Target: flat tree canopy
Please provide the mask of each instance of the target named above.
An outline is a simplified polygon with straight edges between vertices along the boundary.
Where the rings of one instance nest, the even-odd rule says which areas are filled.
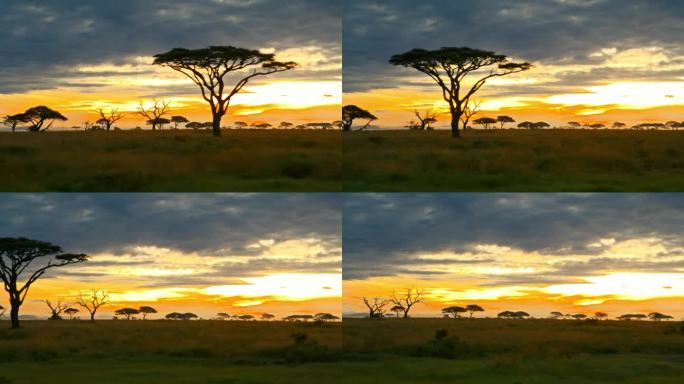
[[[364,119],[369,121],[364,128],[368,126],[372,122],[378,118],[368,111],[361,108],[355,105],[347,105],[342,108],[342,126],[344,131],[347,131],[351,130],[352,124],[355,119]]]
[[[494,53],[496,52],[464,47],[444,47],[436,50],[414,49],[404,53],[392,56],[390,60],[391,64],[415,69],[427,75],[435,81],[441,89],[444,100],[448,103],[452,117],[451,130],[454,137],[459,137],[459,124],[461,117],[468,107],[472,96],[491,78],[504,76],[531,69],[532,65],[526,62],[520,63],[509,62],[507,56]],[[492,67],[468,89],[464,85],[464,81],[469,74],[488,67]]]
[[[23,121],[31,123],[31,126],[27,129],[32,132],[41,132],[50,128],[54,120],[66,121],[68,119],[60,113],[45,106],[37,106],[29,109],[23,113]],[[46,121],[50,121],[49,125],[45,126],[44,125]]]
[[[210,104],[213,118],[212,126],[214,136],[220,136],[221,119],[226,113],[232,97],[239,92],[252,78],[294,69],[298,64],[292,61],[284,62],[276,61],[274,54],[248,49],[230,46],[212,46],[204,49],[194,49],[176,48],[166,53],[155,55],[154,64],[168,67],[177,71],[188,77],[200,87],[204,99]],[[230,88],[226,89],[224,77],[233,72],[242,70],[253,66],[253,71],[247,74]]]

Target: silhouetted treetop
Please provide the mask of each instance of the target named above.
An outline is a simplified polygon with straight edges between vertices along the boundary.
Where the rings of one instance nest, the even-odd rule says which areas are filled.
[[[352,124],[355,119],[361,119],[368,120],[366,127],[373,121],[378,118],[368,111],[355,105],[347,105],[342,107],[342,120],[343,124],[342,126],[344,131],[348,131],[351,130]]]
[[[232,97],[239,92],[252,78],[289,70],[296,68],[298,63],[290,61],[284,62],[276,61],[273,53],[264,53],[254,50],[230,46],[212,46],[207,48],[195,49],[176,48],[164,53],[155,55],[153,64],[168,67],[185,75],[201,88],[203,99],[210,104],[213,120],[212,119],[213,136],[221,136],[220,125],[221,119],[227,112]],[[226,88],[224,77],[232,72],[243,70],[250,67],[254,67],[251,71],[235,83],[233,87]]]
[[[40,132],[49,129],[55,120],[66,121],[68,119],[60,113],[45,106],[38,106],[30,108],[22,114],[23,116],[23,121],[31,124],[31,126],[27,129],[32,132]],[[46,121],[50,121],[49,126],[44,126]]]
[[[465,47],[444,47],[436,50],[414,49],[404,53],[392,56],[389,60],[391,64],[415,69],[429,76],[440,86],[444,100],[449,104],[452,120],[451,126],[452,130],[452,136],[456,137],[460,136],[459,123],[464,113],[469,107],[471,98],[490,78],[503,76],[528,70],[532,68],[532,64],[525,62],[509,62],[507,56],[494,53],[495,52]],[[468,90],[463,85],[467,75],[486,67],[494,67],[473,83]]]

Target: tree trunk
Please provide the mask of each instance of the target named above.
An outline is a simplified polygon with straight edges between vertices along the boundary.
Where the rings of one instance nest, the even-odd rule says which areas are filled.
[[[451,113],[452,117],[451,124],[451,129],[452,137],[456,138],[460,137],[459,124],[460,118],[456,112],[457,111],[452,111]]]
[[[91,312],[90,315],[90,321],[93,322],[95,321],[95,312]]]
[[[221,137],[221,115],[218,113],[213,113],[213,122],[212,128],[214,138],[215,137]]]
[[[11,317],[11,327],[15,329],[20,328],[19,315],[19,309],[21,304],[17,302],[12,301],[11,304],[10,319]]]

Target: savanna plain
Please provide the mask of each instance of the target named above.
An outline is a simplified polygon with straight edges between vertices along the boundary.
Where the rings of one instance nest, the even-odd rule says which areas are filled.
[[[684,135],[677,131],[583,130],[466,130],[460,138],[452,139],[448,131],[379,131],[345,132],[343,137],[344,155],[344,168],[343,175],[345,191],[453,191],[568,192],[650,192],[684,190],[683,156]]]
[[[0,329],[0,349],[3,361],[0,365],[0,383],[44,383],[56,377],[65,377],[72,383],[143,383],[154,382],[177,383],[273,383],[274,376],[282,383],[317,383],[323,379],[329,383],[434,383],[438,382],[527,383],[679,383],[684,375],[684,325],[679,322],[620,321],[525,319],[437,319],[414,318],[410,319],[345,319],[344,323],[200,321],[36,321],[27,321],[21,330]]]
[[[179,130],[167,130],[158,132],[147,131],[87,132],[44,132],[39,135],[3,133],[0,137],[0,191],[105,191],[109,192],[162,191],[174,192],[189,191],[196,192],[231,191],[339,191],[341,187],[341,133],[332,131],[236,130],[224,130],[222,138],[215,138],[205,131]]]

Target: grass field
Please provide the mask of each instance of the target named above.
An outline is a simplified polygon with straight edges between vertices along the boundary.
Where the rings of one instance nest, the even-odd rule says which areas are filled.
[[[20,331],[6,329],[7,322],[0,322],[0,384],[38,384],[55,382],[56,378],[68,383],[144,383],[186,384],[194,383],[235,384],[298,383],[364,384],[397,383],[540,383],[612,383],[629,384],[681,383],[684,376],[684,332],[682,323],[558,321],[548,320],[448,319],[387,319],[383,320],[345,319],[344,325],[270,322],[168,321],[101,321],[93,324],[85,321],[26,321]],[[307,341],[295,344],[291,334],[306,333]],[[434,336],[438,330],[446,330],[446,335],[438,339]]]
[[[497,383],[681,383],[684,378],[684,323],[562,321],[554,320],[444,319],[388,319],[382,320],[346,319],[343,326],[344,348],[347,360],[356,359],[354,373],[372,372],[377,381],[356,380],[352,382],[441,383],[451,382]],[[447,331],[440,340],[435,337],[437,330]]]
[[[348,132],[343,135],[344,166],[343,177],[345,191],[506,191],[516,192],[553,191],[684,191],[684,131],[585,131],[556,130],[550,131],[494,130],[490,131],[466,131],[460,139],[452,139],[448,131],[394,131]]]
[[[220,139],[212,138],[210,132],[200,131],[169,130],[160,132],[143,131],[91,132],[46,132],[38,134],[14,133],[0,133],[0,191],[161,191],[165,192],[240,191],[341,191],[341,133],[332,131],[226,130]]]
[[[0,322],[0,384],[35,384],[61,382],[83,383],[273,383],[276,378],[283,383],[318,383],[312,373],[331,374],[341,353],[341,327],[339,323],[315,324],[272,322],[173,321],[101,321],[94,323],[83,321],[25,321],[21,330],[8,329],[8,321]],[[293,341],[292,334],[306,334],[307,340],[298,344]]]

